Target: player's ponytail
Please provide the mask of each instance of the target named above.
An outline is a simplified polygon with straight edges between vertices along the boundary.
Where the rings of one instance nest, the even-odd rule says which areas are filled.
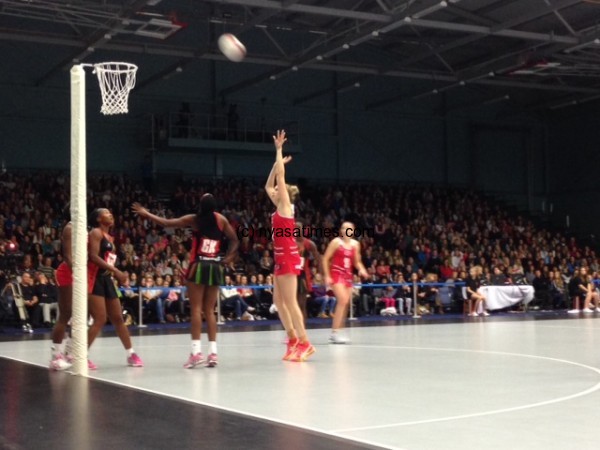
[[[299,195],[299,188],[295,185],[286,184],[286,190],[287,188],[289,198],[291,203],[295,203],[295,202]]]
[[[199,204],[196,214],[196,222],[199,229],[201,219],[202,221],[210,217],[214,217],[214,213],[217,207],[217,202],[213,195],[209,193],[205,193],[201,198]]]

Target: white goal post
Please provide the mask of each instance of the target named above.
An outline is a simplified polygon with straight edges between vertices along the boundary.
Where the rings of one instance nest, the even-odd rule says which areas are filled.
[[[128,113],[127,102],[129,93],[135,84],[137,66],[127,63],[112,63],[91,64],[81,64],[73,66],[70,71],[71,97],[71,190],[70,208],[72,225],[73,300],[71,325],[72,337],[73,374],[88,376],[87,351],[88,344],[87,335],[88,324],[87,285],[87,224],[86,131],[85,67],[93,66],[101,87],[102,99],[102,115]]]

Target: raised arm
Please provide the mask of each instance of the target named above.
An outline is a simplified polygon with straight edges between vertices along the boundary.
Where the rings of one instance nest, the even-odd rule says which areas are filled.
[[[277,206],[277,198],[275,186],[275,180],[277,168],[278,167],[277,163],[274,163],[265,185],[265,190],[267,194],[275,206]]]
[[[276,134],[273,138],[276,151],[276,158],[266,183],[265,189],[270,198],[275,205],[278,206],[278,201],[276,189],[275,190],[276,180],[279,184],[277,177],[282,169],[285,175],[285,171],[282,163],[283,161],[282,148],[283,150],[283,144],[286,140],[284,131],[277,130]]]
[[[276,157],[274,169],[275,180],[277,187],[277,194],[278,200],[276,204],[279,212],[283,215],[288,217],[293,215],[290,198],[287,189],[285,177],[285,165],[291,161],[291,156],[283,157],[283,145],[286,141],[286,134],[284,130],[278,130],[275,136],[273,136],[276,153]]]
[[[166,228],[180,228],[193,227],[195,219],[195,214],[189,214],[178,218],[170,219],[160,217],[151,213],[144,207],[140,204],[136,202],[132,206],[133,212],[140,216],[148,219],[154,223]]]
[[[285,177],[285,170],[283,154],[283,145],[286,141],[286,134],[284,130],[277,130],[276,135],[273,136],[276,153],[275,164],[275,179],[279,192],[279,199],[278,208],[286,209],[291,205],[288,193],[287,193]]]

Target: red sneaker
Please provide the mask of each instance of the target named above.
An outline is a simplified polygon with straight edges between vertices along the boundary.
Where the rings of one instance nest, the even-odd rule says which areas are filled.
[[[286,352],[283,358],[282,359],[288,361],[286,360],[291,360],[290,359],[294,353],[299,342],[300,341],[296,338],[292,339],[289,339],[287,343],[287,347]]]
[[[289,361],[300,362],[306,361],[312,354],[316,352],[316,350],[312,344],[308,340],[302,343],[298,343],[293,354],[289,359]]]

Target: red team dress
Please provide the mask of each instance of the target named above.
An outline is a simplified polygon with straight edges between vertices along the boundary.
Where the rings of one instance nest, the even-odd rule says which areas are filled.
[[[301,259],[299,255],[298,248],[294,235],[295,221],[294,217],[283,217],[277,210],[272,216],[273,239],[274,255],[274,275],[277,276],[289,274],[298,275],[300,272]]]
[[[342,240],[332,256],[330,273],[333,284],[343,284],[347,287],[352,287],[353,283],[353,270],[356,247],[346,248]]]
[[[62,287],[68,287],[73,285],[73,276],[71,267],[69,267],[67,263],[63,261],[57,268],[55,273],[55,277],[57,286]],[[71,225],[70,221],[67,225]]]
[[[55,274],[57,286],[61,287],[65,287],[72,286],[73,282],[73,276],[71,268],[67,264],[64,260],[58,267]]]

